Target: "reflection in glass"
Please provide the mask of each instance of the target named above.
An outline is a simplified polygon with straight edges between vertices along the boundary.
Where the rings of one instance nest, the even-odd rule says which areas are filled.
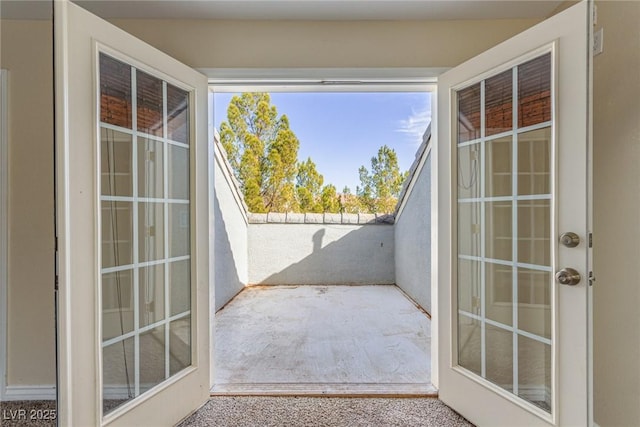
[[[485,314],[487,318],[511,327],[513,316],[513,302],[512,298],[513,292],[513,271],[512,267],[493,263],[485,263],[485,285],[486,301]]]
[[[551,346],[547,344],[519,335],[518,338],[518,374],[519,396],[550,413],[551,411]]]
[[[464,255],[481,256],[481,203],[473,203],[458,203],[458,253]]]
[[[103,375],[103,411],[106,413],[120,406],[135,397],[134,362],[134,338],[129,338],[119,342],[103,347],[102,359]]]
[[[100,68],[100,122],[118,126],[129,129],[132,129],[132,103],[131,68],[129,65],[115,59],[101,52],[99,58]]]
[[[481,326],[480,321],[460,314],[458,317],[458,364],[463,367],[473,372],[478,375],[481,375]]]
[[[512,178],[513,174],[512,165],[512,136],[501,138],[485,142],[485,197],[508,196],[512,195]]]
[[[481,110],[480,99],[481,101],[480,82],[457,92],[458,102],[458,135],[457,142],[460,143],[480,138]]]
[[[485,325],[486,343],[486,378],[490,381],[509,391],[513,390],[513,332],[487,324]]]
[[[518,126],[521,128],[549,121],[551,120],[551,52],[522,64],[518,66]]]
[[[145,391],[160,383],[166,378],[165,373],[165,326],[162,325],[140,334],[140,393]]]
[[[518,202],[518,262],[544,266],[551,266],[551,246],[550,242],[551,224],[551,200],[527,200]]]
[[[190,315],[179,320],[173,321],[170,324],[170,375],[173,375],[191,365],[191,317]]]
[[[551,172],[551,127],[540,129],[522,133],[517,135],[518,145],[518,195],[536,195],[551,194],[551,188],[550,182]]]
[[[101,214],[102,268],[128,265],[133,262],[133,226],[132,203],[128,202],[104,201],[101,204]]]
[[[551,294],[552,280],[551,273],[546,271],[533,270],[524,268],[518,268],[518,325],[521,330],[546,338],[551,338]]]
[[[164,257],[164,203],[148,203],[142,202],[138,204],[138,230],[139,260],[141,262],[151,261],[160,259]]]
[[[107,196],[132,196],[133,187],[132,164],[132,135],[119,132],[111,129],[101,128],[101,194]]]
[[[137,70],[136,74],[137,92],[137,123],[138,131],[157,136],[163,136],[163,85],[162,80],[141,71]]]
[[[126,334],[134,329],[133,284],[133,270],[126,270],[102,274],[102,341]]]
[[[513,125],[513,94],[512,79],[513,71],[510,69],[499,74],[489,78],[485,82],[485,135],[489,136],[512,130]]]
[[[457,181],[458,191],[458,199],[473,198],[480,197],[480,179],[479,175],[480,171],[480,143],[469,145],[458,148],[458,177]]]
[[[182,261],[176,261],[169,263],[169,282],[171,299],[170,300],[170,315],[174,316],[190,310],[190,300],[191,296],[190,289],[190,271],[191,265],[190,260],[184,260]]]
[[[164,197],[164,162],[163,143],[142,137],[138,137],[138,151],[137,155],[138,169],[138,196],[146,198],[160,198]]]
[[[458,309],[470,313],[479,314],[480,310],[481,302],[480,298],[481,296],[479,279],[480,275],[480,262],[463,259],[458,259],[458,275],[457,279],[458,283]]]
[[[168,139],[185,144],[189,144],[189,112],[188,107],[189,93],[170,84],[167,84],[167,115]]]
[[[190,254],[190,241],[189,236],[190,230],[189,226],[190,222],[189,211],[189,204],[169,203],[169,256],[170,258],[188,255]]]
[[[485,202],[485,231],[486,235],[485,246],[485,255],[487,258],[504,260],[512,260],[513,256],[512,251],[513,236],[512,231],[512,202],[508,201],[501,202]]]
[[[189,150],[178,146],[170,145],[168,146],[169,166],[168,174],[169,172],[169,199],[189,200]]]
[[[140,328],[162,320],[165,314],[164,281],[164,264],[159,264],[146,267],[139,267],[139,282],[138,286],[139,292],[139,320]]]

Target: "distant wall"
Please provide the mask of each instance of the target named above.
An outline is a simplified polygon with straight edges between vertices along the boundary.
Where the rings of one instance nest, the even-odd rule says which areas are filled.
[[[214,209],[215,224],[214,237],[214,255],[215,311],[219,309],[241,291],[248,282],[248,235],[247,220],[240,203],[232,183],[231,178],[221,157],[221,153],[216,150],[216,157],[214,183],[215,190]]]
[[[431,313],[431,158],[429,153],[422,169],[418,171],[413,188],[406,195],[406,202],[399,216],[396,216],[395,233],[395,243],[396,251],[395,260],[396,284],[427,311]]]
[[[374,224],[370,225],[322,224],[249,224],[249,284],[277,285],[286,284],[296,285],[319,284],[395,284],[394,245],[394,225]]]

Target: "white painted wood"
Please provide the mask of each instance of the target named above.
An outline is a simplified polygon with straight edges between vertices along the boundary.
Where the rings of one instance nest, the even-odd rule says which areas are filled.
[[[60,425],[69,426],[100,425],[173,425],[206,400],[208,392],[210,363],[209,306],[209,187],[208,183],[207,84],[204,76],[68,1],[59,1],[55,3],[56,133],[57,224],[59,240],[59,404]],[[100,298],[97,285],[100,272],[99,225],[98,221],[99,175],[97,160],[99,103],[98,72],[98,54],[105,51],[192,93],[191,118],[191,227],[191,256],[195,259],[192,278],[192,366],[103,418],[101,401]]]
[[[7,305],[8,273],[7,269],[8,261],[8,232],[8,156],[8,70],[0,70],[0,401],[5,400],[7,381],[6,375],[7,365]]]
[[[588,250],[585,243],[576,248],[555,247],[553,261],[553,271],[566,267],[573,267],[581,273],[584,281],[573,287],[557,285],[553,296],[555,347],[552,353],[554,410],[551,416],[485,380],[457,367],[456,320],[457,307],[454,280],[454,244],[456,240],[453,193],[456,170],[455,147],[455,107],[452,102],[453,88],[490,76],[542,51],[551,48],[557,64],[553,90],[556,102],[554,135],[557,149],[552,160],[556,176],[552,204],[556,212],[552,227],[552,235],[565,231],[575,231],[585,242],[589,227],[588,185],[590,137],[588,115],[588,37],[588,12],[590,4],[584,1],[453,69],[441,76],[438,89],[436,128],[437,141],[433,147],[436,187],[437,213],[435,225],[438,248],[433,282],[437,283],[438,361],[438,384],[440,398],[475,424],[496,426],[529,425],[589,425],[588,392],[589,385],[588,356]]]
[[[2,400],[7,401],[34,400],[56,400],[56,385],[52,384],[53,385],[37,385],[17,386],[11,385],[6,387],[4,396]]]

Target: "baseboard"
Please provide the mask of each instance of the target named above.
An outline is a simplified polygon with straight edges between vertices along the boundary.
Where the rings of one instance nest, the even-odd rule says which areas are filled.
[[[56,400],[56,389],[55,385],[34,385],[16,386],[8,385],[5,389],[3,400],[8,401],[31,400]]]

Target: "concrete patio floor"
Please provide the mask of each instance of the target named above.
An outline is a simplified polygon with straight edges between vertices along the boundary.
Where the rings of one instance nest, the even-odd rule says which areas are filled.
[[[436,391],[430,381],[430,319],[397,286],[383,285],[357,286],[264,286],[247,288],[216,314],[215,347],[215,383],[211,395],[318,395],[379,396],[436,396]]]

